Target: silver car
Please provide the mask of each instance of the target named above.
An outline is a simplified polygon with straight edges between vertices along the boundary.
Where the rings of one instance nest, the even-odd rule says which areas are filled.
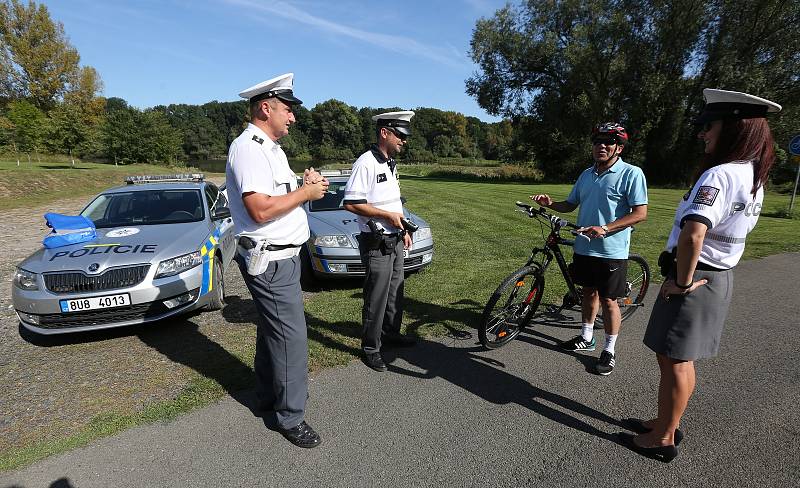
[[[344,189],[350,173],[349,169],[340,171],[321,171],[330,183],[328,191],[322,199],[304,203],[311,234],[301,253],[304,267],[303,272],[307,280],[310,275],[317,278],[363,277],[366,269],[361,260],[356,237],[360,232],[355,214],[343,209]],[[422,218],[410,212],[404,207],[403,212],[406,217],[420,227],[413,235],[413,247],[405,251],[404,270],[415,271],[430,265],[434,254],[434,244],[430,225]]]
[[[160,320],[203,307],[218,309],[224,305],[224,273],[234,255],[236,244],[226,198],[212,182],[205,181],[202,174],[127,178],[127,185],[110,189],[96,196],[79,214],[95,222],[97,238],[91,241],[48,249],[43,247],[20,263],[15,272],[12,289],[13,305],[24,328],[40,334],[57,334],[131,325]]]

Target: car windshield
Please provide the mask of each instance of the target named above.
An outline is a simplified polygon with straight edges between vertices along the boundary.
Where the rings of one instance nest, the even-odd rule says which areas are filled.
[[[339,182],[331,181],[328,189],[322,199],[317,200],[310,202],[310,211],[314,212],[319,211],[337,210],[342,209],[342,202],[344,198],[344,194],[346,183],[345,181]]]
[[[187,189],[185,190],[139,190],[135,191],[101,194],[87,206],[81,215],[91,219],[97,228],[104,228],[128,225],[144,225],[180,223],[200,221],[204,218],[204,213],[199,190]]]

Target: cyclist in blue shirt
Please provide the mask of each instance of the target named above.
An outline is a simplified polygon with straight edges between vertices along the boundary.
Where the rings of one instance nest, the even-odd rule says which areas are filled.
[[[621,325],[621,317],[617,299],[625,295],[627,264],[632,226],[646,219],[648,203],[646,181],[641,168],[626,163],[619,157],[629,139],[625,128],[614,122],[597,125],[592,132],[592,155],[595,163],[581,173],[566,200],[555,202],[547,193],[530,196],[537,204],[559,212],[567,213],[579,208],[577,223],[580,232],[589,239],[576,239],[573,262],[570,268],[575,282],[583,287],[582,308],[582,334],[559,344],[562,349],[573,351],[594,351],[597,345],[593,335],[595,317],[601,308],[606,336],[604,348],[593,370],[598,374],[607,375],[613,371],[615,364],[615,344]]]

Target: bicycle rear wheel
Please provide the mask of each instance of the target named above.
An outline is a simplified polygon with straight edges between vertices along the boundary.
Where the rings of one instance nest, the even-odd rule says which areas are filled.
[[[514,339],[525,326],[529,323],[540,303],[544,288],[544,275],[538,266],[526,266],[514,272],[503,281],[489,299],[484,309],[478,329],[480,343],[491,350],[501,347]]]
[[[635,313],[642,305],[648,289],[650,281],[650,269],[648,263],[641,255],[635,254],[629,254],[627,266],[626,291],[626,295],[618,299],[621,315],[621,320],[624,321]]]

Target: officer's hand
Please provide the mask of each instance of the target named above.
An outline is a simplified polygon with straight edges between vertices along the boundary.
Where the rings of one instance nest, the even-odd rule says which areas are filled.
[[[536,203],[543,207],[549,207],[553,202],[552,198],[547,194],[536,194],[529,197]]]
[[[324,179],[313,183],[308,183],[304,184],[302,188],[306,193],[307,200],[311,201],[320,199],[324,196],[329,186],[327,180]]]
[[[411,249],[412,245],[412,237],[411,233],[406,232],[404,235],[404,248],[407,249]]]
[[[304,184],[310,184],[315,183],[324,179],[326,179],[318,172],[312,167],[304,170]]]
[[[687,295],[697,289],[698,287],[703,286],[708,283],[708,279],[695,280],[690,287],[685,289],[677,286],[674,279],[666,279],[662,285],[659,293],[667,301],[674,295]]]
[[[402,220],[405,216],[401,213],[389,213],[387,217],[386,217],[394,227],[401,229],[403,229]]]

